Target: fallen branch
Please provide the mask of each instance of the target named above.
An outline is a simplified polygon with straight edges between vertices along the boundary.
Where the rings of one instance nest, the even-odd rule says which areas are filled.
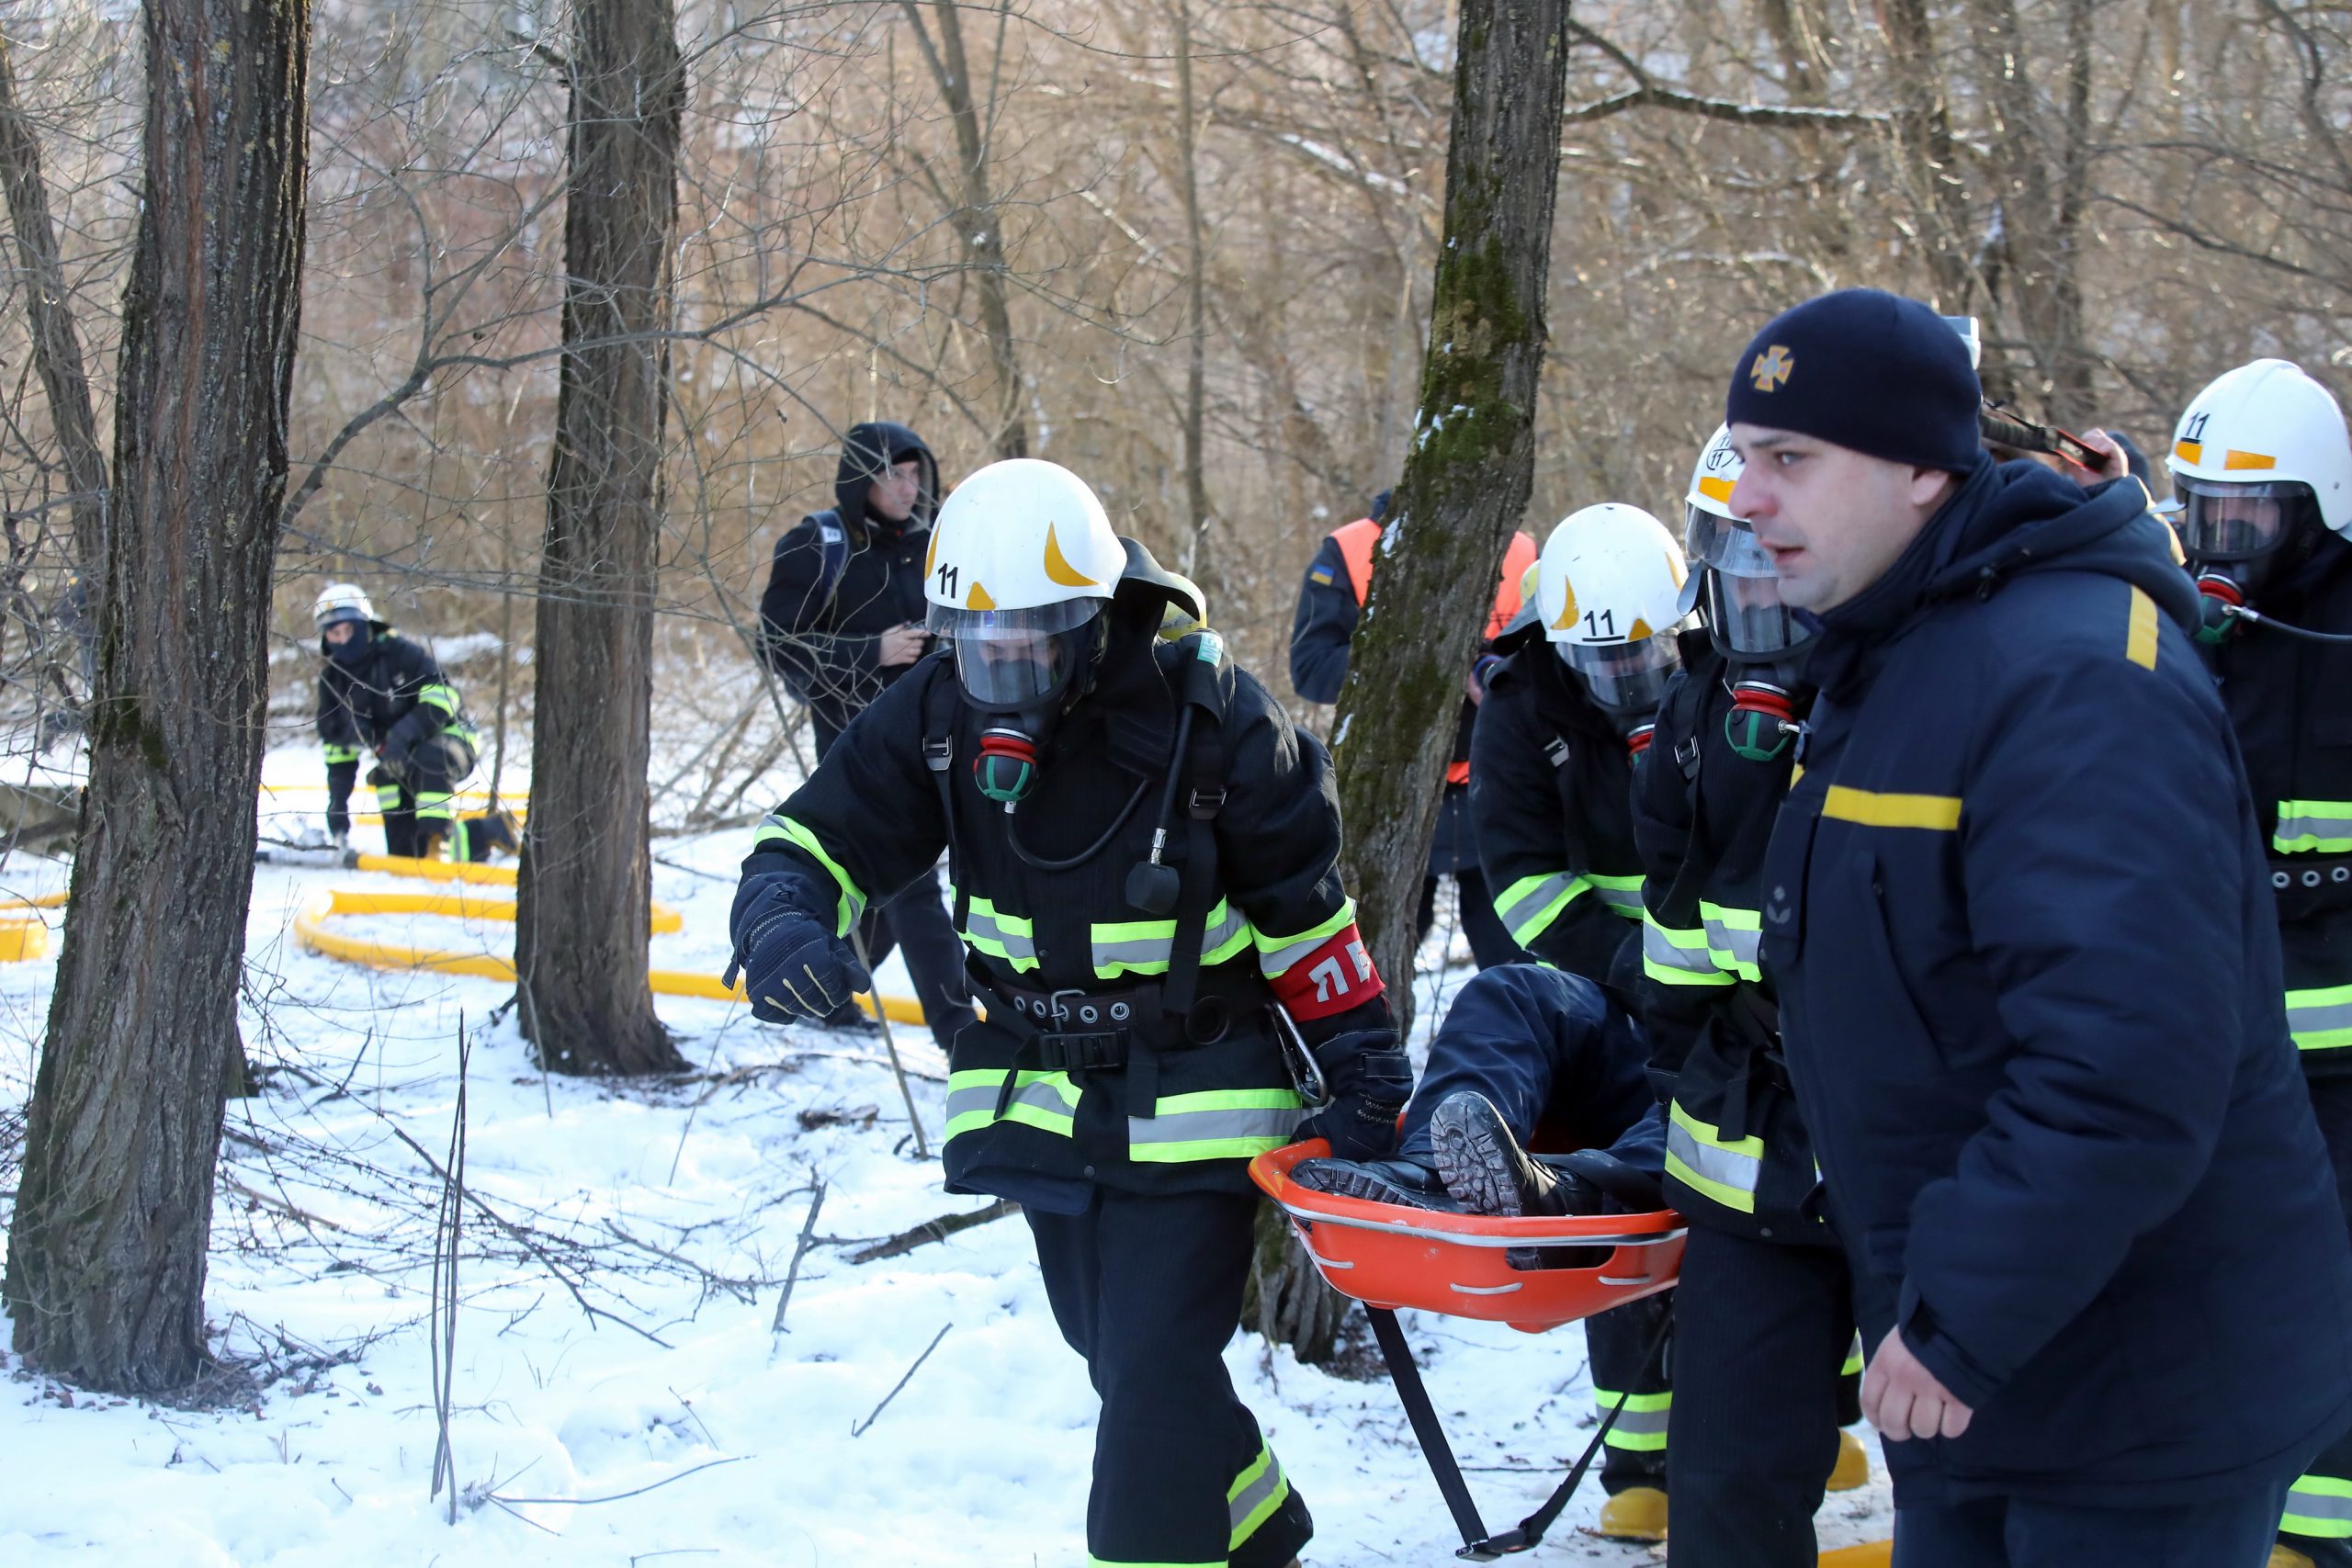
[[[307,1226],[317,1226],[343,1232],[348,1228],[333,1221],[301,1209],[281,1196],[273,1196],[250,1187],[223,1172],[221,1179],[231,1190],[262,1206],[282,1213]]]
[[[1019,1212],[1020,1205],[1010,1200],[1001,1199],[980,1210],[937,1216],[876,1244],[863,1248],[848,1257],[851,1264],[861,1264],[903,1255],[923,1246]]]
[[[591,1506],[610,1503],[635,1497],[709,1469],[743,1461],[755,1456],[744,1455],[722,1458],[704,1462],[657,1482],[629,1491],[600,1497],[507,1497],[495,1494],[487,1495],[490,1500],[503,1505],[562,1505]]]
[[[862,1437],[864,1431],[870,1429],[882,1412],[904,1387],[937,1347],[953,1325],[951,1322],[944,1325],[930,1344],[864,1422],[854,1426],[852,1432],[853,1438]]]
[[[772,1323],[772,1336],[785,1332],[785,1317],[801,1263],[811,1244],[814,1227],[827,1190],[825,1181],[817,1178],[810,1207],[798,1236]]]

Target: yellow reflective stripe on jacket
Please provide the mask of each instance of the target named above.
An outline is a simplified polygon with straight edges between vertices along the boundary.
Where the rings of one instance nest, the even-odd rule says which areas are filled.
[[[1291,934],[1254,932],[1254,939],[1259,951],[1261,975],[1270,979],[1279,976],[1356,919],[1356,906],[1351,898],[1343,898],[1339,908],[1329,917],[1306,931]]]
[[[2330,1477],[2305,1474],[2291,1485],[2280,1528],[2285,1534],[2313,1539],[2352,1540],[2352,1482]]]
[[[388,780],[374,786],[380,811],[389,814],[396,812],[401,808],[402,790],[398,783]]]
[[[1860,1335],[1858,1330],[1850,1342],[1849,1353],[1841,1368],[1841,1377],[1860,1377],[1865,1370],[1864,1351]],[[1819,1170],[1816,1162],[1816,1178]]]
[[[1715,1127],[1690,1114],[1679,1101],[1669,1105],[1664,1172],[1727,1209],[1753,1214],[1764,1152],[1763,1141],[1755,1135],[1725,1141]]]
[[[1749,982],[1759,982],[1760,912],[1702,901],[1700,907],[1708,953],[1715,966]]]
[[[1074,1112],[1082,1093],[1065,1073],[1021,1070],[1016,1077],[1014,1090],[1001,1119],[994,1112],[1009,1069],[963,1069],[951,1072],[946,1100],[946,1140],[991,1125],[1001,1120],[1067,1136],[1073,1134]]]
[[[1129,1159],[1139,1164],[1169,1164],[1216,1159],[1249,1158],[1288,1143],[1304,1112],[1301,1098],[1288,1088],[1198,1091],[1158,1098],[1152,1119],[1128,1118]]]
[[[435,821],[447,824],[454,818],[453,796],[446,792],[420,792],[415,796],[414,815],[420,822]]]
[[[2151,671],[2156,667],[2159,645],[2159,616],[2154,599],[2142,588],[2132,584],[2130,590],[2130,608],[2127,626],[2126,657],[2132,662]]]
[[[442,682],[434,682],[422,687],[417,694],[417,702],[435,708],[446,716],[454,716],[460,705],[458,694],[453,686]]]
[[[1653,914],[1644,913],[1644,970],[1650,979],[1671,986],[1727,986],[1735,983],[1737,977],[1718,968],[1707,947],[1704,931],[1664,927]]]
[[[1518,879],[1493,898],[1496,913],[1516,942],[1523,948],[1552,925],[1575,898],[1589,890],[1590,885],[1585,878],[1566,871],[1535,874]]]
[[[960,933],[967,944],[978,953],[1005,960],[1017,973],[1038,968],[1033,921],[998,910],[989,900],[973,895],[969,901],[965,931]],[[952,909],[957,898],[951,884],[946,894],[948,907]]]
[[[1165,974],[1170,968],[1178,922],[1172,919],[1094,923],[1090,930],[1092,966],[1097,976],[1107,978],[1125,974]],[[1221,897],[1206,918],[1201,963],[1208,966],[1231,960],[1249,947],[1252,932],[1248,920]]]
[[[1881,793],[1832,784],[1826,793],[1821,807],[1822,818],[1879,828],[1952,831],[1959,827],[1962,803],[1960,797],[1920,794]]]
[[[1597,1412],[1605,1420],[1623,1398],[1623,1407],[1604,1439],[1608,1447],[1632,1451],[1653,1453],[1666,1451],[1672,1392],[1624,1395],[1595,1386],[1594,1392]]]
[[[1640,874],[1620,876],[1590,872],[1584,878],[1606,905],[1623,918],[1637,921],[1643,919],[1644,909],[1642,897],[1644,880]]]
[[[1283,1469],[1269,1447],[1262,1442],[1257,1457],[1238,1474],[1228,1489],[1229,1552],[1238,1551],[1289,1496],[1291,1488]]]
[[[2282,853],[2311,852],[2328,853],[2352,852],[2352,801],[2279,801],[2272,848]]]
[[[330,765],[349,762],[356,762],[362,754],[356,746],[335,743],[323,743],[324,761]]]
[[[2352,1047],[2352,985],[2338,987],[2288,991],[2284,994],[2290,1029],[2297,1047],[2306,1051]]]
[[[754,836],[753,852],[772,842],[788,842],[813,856],[833,878],[839,891],[835,936],[845,936],[860,917],[868,900],[854,881],[825,849],[813,831],[795,818],[774,813],[763,821]]]

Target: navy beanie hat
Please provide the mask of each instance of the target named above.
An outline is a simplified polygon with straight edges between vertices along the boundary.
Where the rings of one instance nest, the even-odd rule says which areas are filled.
[[[1781,314],[1745,350],[1731,378],[1725,421],[1800,433],[1884,460],[1966,474],[1983,461],[1978,419],[1983,392],[1965,344],[1951,324],[1926,305],[1885,291],[1855,288],[1822,296]]]

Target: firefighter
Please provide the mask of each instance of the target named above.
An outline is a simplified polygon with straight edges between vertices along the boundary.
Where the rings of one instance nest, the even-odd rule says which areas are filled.
[[[1810,1147],[1788,1089],[1771,986],[1756,955],[1763,852],[1793,767],[1793,734],[1811,700],[1801,675],[1807,630],[1779,604],[1772,565],[1729,509],[1741,462],[1720,427],[1700,454],[1686,498],[1686,547],[1706,629],[1684,636],[1682,664],[1634,772],[1634,831],[1641,851],[1645,927],[1641,992],[1654,1090],[1668,1111],[1665,1191],[1690,1226],[1676,1302],[1676,1402],[1669,1431],[1675,1545],[1696,1562],[1733,1568],[1811,1564],[1816,1554],[1812,1518],[1826,1489],[1848,1490],[1868,1480],[1867,1452],[1845,1427],[1860,1417],[1854,1387],[1860,1370],[1844,1256],[1815,1208]]]
[[[936,460],[917,434],[902,424],[873,421],[848,429],[836,467],[833,507],[804,517],[777,540],[761,604],[761,649],[768,664],[810,712],[816,755],[820,761],[856,715],[909,671],[930,647],[923,623],[922,566],[941,491]],[[901,953],[931,1033],[944,1050],[975,1016],[961,979],[962,949],[945,911],[935,870],[866,914],[861,931],[868,959],[877,964],[895,948]],[[872,1028],[861,1008],[851,1001],[825,1022],[835,1028]]]
[[[1351,646],[1369,589],[1389,499],[1385,491],[1374,499],[1371,514],[1333,531],[1324,538],[1302,580],[1290,645],[1289,666],[1294,691],[1308,703],[1336,703],[1347,674]],[[1417,918],[1417,937],[1425,938],[1433,923],[1438,880],[1447,874],[1455,878],[1461,922],[1479,968],[1510,962],[1523,956],[1491,908],[1468,808],[1472,736],[1483,692],[1475,670],[1465,679],[1465,692]],[[1521,581],[1536,558],[1536,546],[1524,533],[1513,532],[1485,632],[1488,641],[1501,634],[1521,610]]]
[[[2280,923],[2287,1019],[2346,1213],[2352,1215],[2352,446],[2339,405],[2325,389],[2290,362],[2266,358],[2227,373],[2199,393],[2183,414],[2166,461],[2180,497],[2183,546],[2204,594],[2203,650],[2217,677],[2253,791]],[[2352,1440],[2338,1440],[2290,1489],[2276,1562],[2301,1567],[2352,1568]],[[2312,630],[2345,640],[2316,642],[2288,628]]]
[[[1091,490],[1056,464],[1017,458],[971,476],[941,509],[923,579],[931,630],[946,643],[880,695],[756,835],[731,917],[735,953],[758,1017],[823,1017],[865,981],[845,940],[859,914],[948,853],[956,918],[986,1019],[956,1037],[944,1160],[950,1191],[1005,1196],[1023,1205],[1056,1319],[1102,1397],[1086,1537],[1091,1563],[1282,1565],[1311,1535],[1308,1511],[1229,1382],[1220,1352],[1237,1325],[1257,1205],[1245,1162],[1299,1135],[1323,1135],[1352,1158],[1386,1154],[1411,1077],[1336,866],[1340,830],[1327,755],[1204,630],[1171,643],[1158,635],[1183,585],[1113,530]],[[1279,1003],[1292,1017],[1331,1099],[1308,1118],[1270,1011]]]
[[[388,854],[422,859],[442,859],[454,833],[454,791],[471,772],[478,758],[479,739],[463,714],[459,694],[425,648],[399,635],[376,615],[369,598],[353,583],[333,583],[321,592],[312,607],[323,663],[319,678],[317,729],[324,748],[329,797],[327,825],[339,848],[349,841],[349,800],[363,758],[373,757],[366,782],[374,789],[383,819]]]
[[[1815,628],[1804,676],[1817,691],[1764,863],[1761,949],[1825,1205],[1843,1244],[1870,1357],[1863,1398],[1894,1473],[1896,1568],[1998,1568],[2085,1562],[2229,1568],[2267,1558],[2292,1478],[2352,1422],[2352,1246],[2288,1029],[2269,869],[2225,710],[2195,651],[2198,597],[2136,481],[2084,488],[2030,463],[1996,464],[1978,448],[1978,379],[1949,330],[1917,302],[1859,288],[1821,297],[1775,318],[1735,362],[1725,414],[1745,465],[1730,502],[1777,570],[1780,596]],[[1759,1222],[1778,1172],[1723,1124],[1690,1144],[1719,1191],[1751,1191]],[[1775,1303],[1751,1284],[1738,1308],[1751,1350]],[[2280,455],[2267,445],[2220,454],[2242,471]]]
[[[1681,549],[1657,518],[1631,505],[1586,507],[1557,525],[1544,544],[1522,612],[1502,637],[1474,741],[1471,798],[1480,848],[1500,919],[1544,965],[1515,964],[1482,971],[1461,990],[1432,1043],[1428,1068],[1408,1108],[1396,1157],[1380,1161],[1308,1160],[1293,1169],[1300,1185],[1366,1200],[1489,1214],[1559,1214],[1658,1209],[1663,1131],[1645,1077],[1648,1051],[1628,1010],[1639,950],[1640,876],[1630,817],[1630,770],[1675,664],[1685,570]],[[1664,1540],[1669,1382],[1647,1353],[1670,1299],[1656,1296],[1587,1321],[1596,1402],[1604,1413],[1624,1400],[1606,1440],[1600,1534],[1625,1540]],[[1580,1151],[1555,1161],[1523,1156],[1541,1128],[1544,1143]],[[1513,1266],[1540,1268],[1542,1259],[1511,1249]]]

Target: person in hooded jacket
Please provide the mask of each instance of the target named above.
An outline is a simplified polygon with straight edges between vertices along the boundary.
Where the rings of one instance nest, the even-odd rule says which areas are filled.
[[[2197,601],[2136,481],[2085,490],[2032,464],[1995,465],[1977,446],[1978,383],[1962,344],[1925,306],[1875,290],[1845,290],[1802,305],[1766,326],[1736,361],[1725,412],[1744,468],[1730,504],[1774,562],[1781,600],[1817,618],[1805,675],[1818,689],[1765,864],[1761,959],[1777,982],[1789,1071],[1849,1264],[1870,1357],[1862,1403],[1883,1435],[1896,1489],[1895,1568],[2091,1562],[2248,1568],[2266,1561],[2290,1481],[2352,1421],[2352,1248],[2288,1029],[2268,866],[2226,713],[2196,652]]]
[[[479,739],[463,715],[459,695],[425,647],[402,637],[377,616],[367,594],[353,583],[333,583],[322,591],[312,606],[323,662],[318,680],[317,730],[324,749],[328,788],[327,829],[339,847],[347,845],[350,828],[349,802],[363,758],[373,758],[367,781],[377,795],[390,856],[441,859],[455,829],[454,792],[478,761]]]
[[[1292,1562],[1312,1531],[1307,1509],[1231,1385],[1220,1351],[1238,1325],[1258,1205],[1246,1162],[1300,1135],[1323,1135],[1352,1158],[1390,1149],[1411,1076],[1338,870],[1340,824],[1327,754],[1204,631],[1164,640],[1168,605],[1192,592],[1113,530],[1091,488],[1057,465],[1023,458],[983,468],[942,507],[925,582],[931,628],[949,644],[884,692],[756,834],[730,920],[737,962],[759,1017],[821,1017],[865,979],[844,939],[862,910],[948,853],[956,917],[987,1017],[955,1039],[946,1103],[947,1189],[1011,1198],[1023,1206],[1056,1319],[1102,1398],[1086,1534],[1090,1563],[1274,1567]],[[1330,1094],[1310,1117],[1272,1010],[1283,1007]]]
[[[2215,674],[2248,774],[2278,915],[2287,1019],[2347,1216],[2352,1216],[2352,444],[2340,406],[2325,388],[2290,362],[2265,358],[2227,373],[2199,393],[2183,414],[2166,461],[2181,501],[2182,543],[2202,592],[2200,645]],[[2352,1568],[2352,1438],[2339,1439],[2291,1486],[2274,1568]]]
[[[1295,692],[1306,702],[1336,704],[1348,672],[1353,637],[1368,595],[1391,492],[1376,495],[1369,514],[1326,535],[1301,581],[1289,651],[1289,671]],[[1467,680],[1416,919],[1417,941],[1425,939],[1434,923],[1438,881],[1447,875],[1455,880],[1461,925],[1480,969],[1521,960],[1525,956],[1495,913],[1473,827],[1468,787],[1473,775],[1472,743],[1484,690],[1481,675],[1495,661],[1490,652],[1482,654]],[[1521,607],[1521,582],[1538,554],[1532,539],[1516,530],[1506,553],[1485,634],[1489,642],[1510,625]]]
[[[848,430],[837,466],[834,507],[805,517],[777,541],[761,605],[762,649],[771,668],[810,710],[817,758],[821,761],[854,718],[911,668],[930,645],[923,625],[922,570],[940,490],[936,460],[916,434],[902,424],[876,421]],[[894,948],[902,952],[929,1029],[943,1049],[976,1017],[962,979],[962,949],[945,910],[936,875],[915,879],[899,896],[870,910],[861,930],[869,960],[878,964]],[[852,1002],[825,1021],[834,1027],[862,1027],[865,1015]]]

